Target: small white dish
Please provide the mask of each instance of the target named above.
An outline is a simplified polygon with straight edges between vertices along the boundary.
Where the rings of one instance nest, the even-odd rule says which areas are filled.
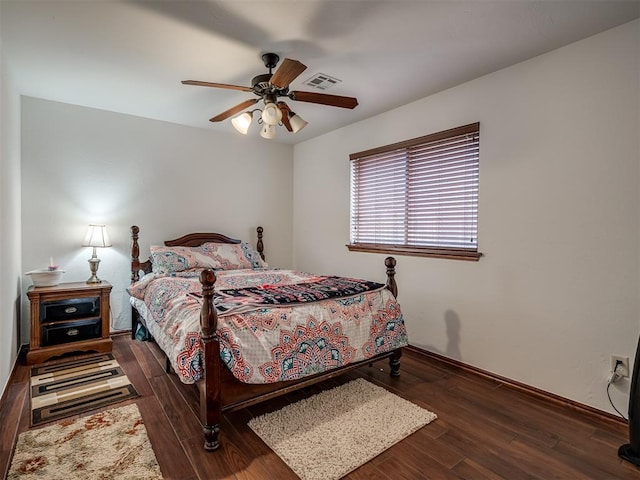
[[[29,275],[35,287],[55,286],[59,284],[63,274],[65,273],[64,270],[57,269],[51,270],[48,268],[41,269],[33,270],[24,274]]]

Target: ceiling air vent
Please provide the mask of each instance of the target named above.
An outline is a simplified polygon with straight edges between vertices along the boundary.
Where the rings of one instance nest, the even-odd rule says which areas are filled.
[[[317,89],[322,90],[327,90],[331,88],[341,82],[341,80],[322,73],[318,73],[309,79],[304,82],[304,85]]]

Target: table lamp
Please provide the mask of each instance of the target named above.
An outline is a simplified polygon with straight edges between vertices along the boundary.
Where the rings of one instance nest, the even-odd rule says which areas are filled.
[[[88,260],[91,273],[91,277],[87,280],[86,284],[95,284],[103,282],[97,277],[97,272],[100,261],[97,257],[96,248],[112,247],[106,228],[106,225],[102,225],[90,224],[82,246],[86,246],[93,247],[93,252],[92,257]]]

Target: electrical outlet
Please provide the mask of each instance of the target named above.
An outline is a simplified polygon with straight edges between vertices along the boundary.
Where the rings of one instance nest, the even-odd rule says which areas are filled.
[[[611,355],[611,362],[610,360],[611,366],[611,372],[614,372],[616,367],[619,363],[622,364],[622,370],[618,369],[618,373],[621,378],[625,378],[629,377],[629,359],[630,358],[616,355]]]

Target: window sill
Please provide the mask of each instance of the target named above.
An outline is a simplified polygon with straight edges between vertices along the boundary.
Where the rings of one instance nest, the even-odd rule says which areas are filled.
[[[457,260],[478,261],[483,254],[479,252],[475,251],[460,249],[433,248],[421,247],[415,247],[399,246],[379,244],[346,244],[347,248],[351,251],[374,253],[379,253],[401,255],[437,258],[441,258]]]

